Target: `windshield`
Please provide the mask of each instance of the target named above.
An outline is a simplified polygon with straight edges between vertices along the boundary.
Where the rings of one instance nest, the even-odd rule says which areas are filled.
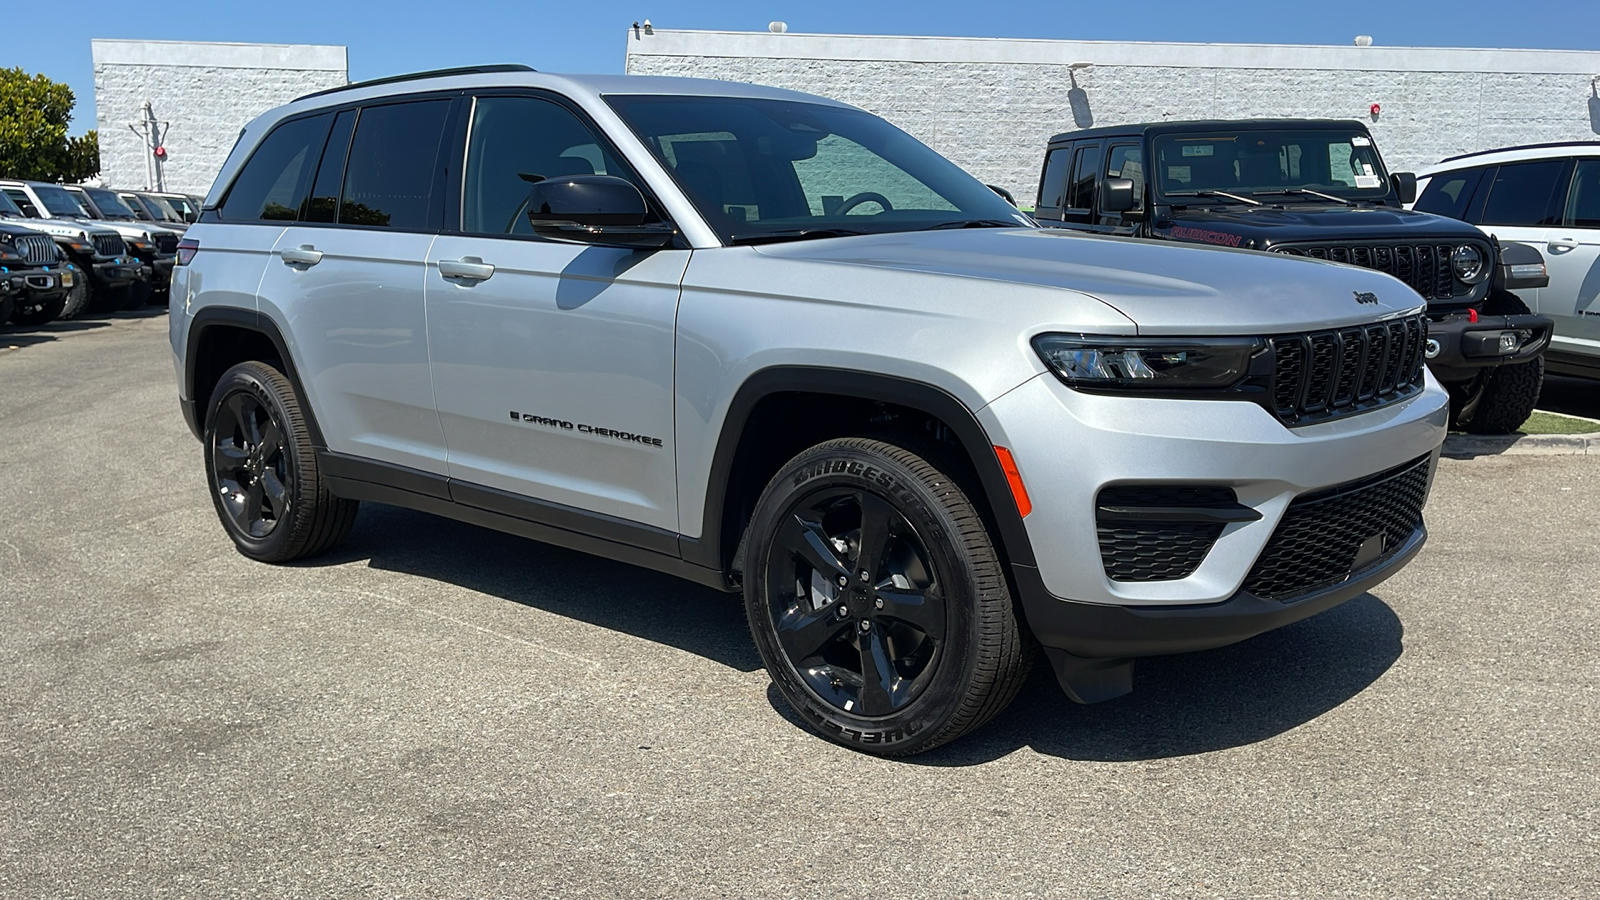
[[[45,207],[50,216],[70,218],[80,218],[86,215],[70,192],[61,187],[50,185],[32,185],[33,190]]]
[[[1283,196],[1279,192],[1303,189],[1354,199],[1381,199],[1388,194],[1387,176],[1370,137],[1357,128],[1267,131],[1249,130],[1191,135],[1160,135],[1153,140],[1159,191],[1166,196],[1192,195],[1196,192],[1223,192],[1247,197],[1252,195]]]
[[[107,219],[136,219],[135,213],[122,200],[119,196],[112,191],[104,189],[84,189],[94,204]]]
[[[160,218],[166,221],[182,221],[182,217],[165,198],[156,195],[146,194],[141,197],[154,213],[159,214]]]
[[[606,99],[661,162],[725,243],[819,234],[882,233],[974,224],[1032,226],[1030,219],[960,168],[884,120],[860,111],[805,102],[723,97],[615,96]]]
[[[19,207],[4,193],[0,191],[0,217],[8,217],[21,218],[25,217]]]
[[[120,194],[120,196],[138,219],[142,221],[153,221],[154,217],[147,208],[142,204],[137,196],[132,194]]]

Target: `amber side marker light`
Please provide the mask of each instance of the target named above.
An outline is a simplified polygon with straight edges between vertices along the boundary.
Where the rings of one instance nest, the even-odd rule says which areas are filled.
[[[1032,504],[1012,454],[1007,448],[996,445],[993,448],[1009,485],[1020,516],[1025,517],[1032,512]]]

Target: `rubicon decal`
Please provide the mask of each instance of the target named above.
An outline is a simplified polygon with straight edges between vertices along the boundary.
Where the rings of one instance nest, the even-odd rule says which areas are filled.
[[[508,412],[512,421],[558,429],[652,447],[663,447],[662,439],[640,434],[530,414],[522,413],[513,410]]]
[[[1168,233],[1175,239],[1195,241],[1233,247],[1239,247],[1243,238],[1239,235],[1223,232],[1180,226],[1173,226]]]

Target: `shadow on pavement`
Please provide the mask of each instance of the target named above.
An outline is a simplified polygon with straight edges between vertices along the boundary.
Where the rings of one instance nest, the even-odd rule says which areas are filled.
[[[741,599],[659,573],[428,514],[375,503],[363,503],[354,533],[338,552],[308,562],[314,566],[365,560],[374,568],[428,578],[676,648],[746,673],[762,668],[745,623]]]
[[[132,319],[143,319],[166,315],[168,308],[164,305],[143,307],[139,309],[109,313],[87,313],[71,320],[55,320],[38,326],[24,326],[13,323],[0,324],[0,349],[15,347],[19,349],[56,341],[73,334],[109,327],[117,320]]]
[[[1555,375],[1547,375],[1542,387],[1537,408],[1547,411],[1588,418],[1600,419],[1600,381]]]

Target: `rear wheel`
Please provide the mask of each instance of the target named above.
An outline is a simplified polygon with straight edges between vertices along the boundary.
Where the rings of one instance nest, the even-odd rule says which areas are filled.
[[[222,524],[241,552],[263,562],[285,562],[326,552],[345,538],[353,525],[359,502],[333,496],[320,472],[299,398],[287,378],[271,365],[254,361],[238,364],[225,373],[213,393],[205,433],[205,461],[212,498]]]
[[[796,456],[772,479],[757,504],[748,532],[744,578],[746,610],[753,637],[776,687],[809,726],[827,738],[854,749],[889,756],[916,754],[954,740],[991,719],[1015,697],[1032,660],[1032,645],[1018,623],[1000,561],[979,512],[950,476],[917,452],[890,442],[850,437],[820,444]]]

